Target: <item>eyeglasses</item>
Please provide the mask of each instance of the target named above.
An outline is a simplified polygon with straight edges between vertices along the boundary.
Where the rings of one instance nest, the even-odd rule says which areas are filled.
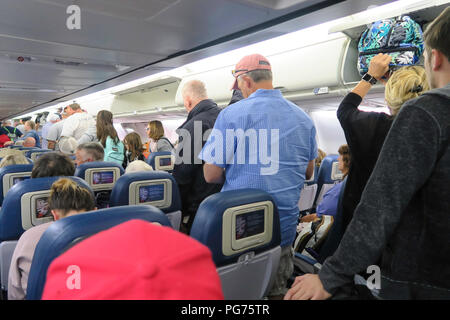
[[[236,75],[237,73],[245,71],[246,72],[249,70],[247,69],[242,69],[240,70],[232,70],[231,72],[234,77],[236,77]]]

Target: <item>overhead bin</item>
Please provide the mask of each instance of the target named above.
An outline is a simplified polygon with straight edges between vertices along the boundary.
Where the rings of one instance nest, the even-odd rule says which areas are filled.
[[[310,99],[317,96],[337,94],[342,95],[342,91],[347,89],[347,84],[352,84],[360,79],[356,66],[357,60],[357,46],[347,35],[340,33],[330,35],[327,40],[311,45],[307,45],[291,50],[267,56],[272,66],[274,87],[280,89],[284,95],[290,99]],[[221,105],[225,105],[230,101],[232,93],[231,88],[234,81],[231,71],[235,65],[229,65],[223,67],[219,66],[215,69],[185,76],[180,83],[176,96],[176,105],[183,105],[181,92],[185,83],[194,79],[204,81],[209,97]]]
[[[111,93],[115,96],[111,105],[111,112],[116,116],[126,116],[137,115],[147,113],[152,113],[163,112],[169,109],[173,111],[174,107],[178,109],[175,103],[175,96],[181,79],[170,76],[164,76],[164,77],[156,79],[150,82],[126,89],[117,91]]]

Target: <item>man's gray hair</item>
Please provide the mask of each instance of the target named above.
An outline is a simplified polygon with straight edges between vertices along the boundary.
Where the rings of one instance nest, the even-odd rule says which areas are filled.
[[[206,87],[204,83],[202,81],[198,80],[193,80],[186,82],[185,85],[184,84],[182,91],[183,96],[188,95],[192,97],[192,98],[201,99],[207,99],[208,97]]]
[[[83,150],[87,153],[92,156],[92,158],[96,161],[103,161],[104,157],[104,150],[103,146],[99,143],[95,142],[88,142],[90,143],[85,143],[78,145],[77,150]]]
[[[270,70],[254,70],[246,73],[255,83],[257,83],[261,81],[272,81],[272,71]]]

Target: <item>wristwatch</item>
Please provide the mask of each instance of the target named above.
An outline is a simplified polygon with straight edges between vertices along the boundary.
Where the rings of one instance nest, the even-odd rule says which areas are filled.
[[[377,79],[376,79],[368,73],[367,73],[363,75],[362,80],[363,80],[370,83],[370,84],[375,85],[377,83]]]

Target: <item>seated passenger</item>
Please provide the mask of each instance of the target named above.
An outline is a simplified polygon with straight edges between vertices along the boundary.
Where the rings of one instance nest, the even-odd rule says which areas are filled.
[[[342,187],[342,181],[331,188],[331,189],[326,192],[322,200],[318,206],[316,213],[307,215],[301,218],[300,222],[308,222],[315,221],[321,218],[322,215],[328,215],[335,216],[337,212],[338,201],[340,192]],[[339,170],[343,173],[343,179],[347,176],[349,170],[350,164],[350,154],[349,149],[347,145],[341,145],[338,151],[339,154],[338,161]]]
[[[161,122],[157,120],[152,120],[148,125],[146,129],[148,136],[150,139],[150,152],[172,152],[173,146],[171,142],[164,135],[164,128]]]
[[[3,158],[0,162],[0,168],[5,167],[10,165],[29,164],[29,163],[26,157],[21,153],[16,153],[18,154],[11,154]]]
[[[36,147],[36,142],[35,138],[31,137],[26,137],[28,138],[25,138],[23,143],[23,147]]]
[[[92,142],[88,143],[85,143],[80,145],[76,148],[75,155],[76,157],[75,162],[77,166],[87,162],[102,161],[103,161],[104,157],[104,150],[101,144],[100,144],[96,142]]]
[[[43,300],[176,300],[224,300],[221,283],[209,249],[199,242],[170,228],[158,225],[141,220],[131,220],[98,233],[76,244],[54,260],[49,267],[42,297]],[[81,271],[81,282],[74,280],[72,288],[66,285],[69,276],[66,272],[69,265],[76,265]],[[81,290],[73,290],[77,285],[81,285]]]
[[[326,154],[322,149],[318,148],[318,156],[315,160],[315,166],[318,168],[320,168],[322,160],[326,157]]]
[[[145,162],[141,160],[135,160],[129,164],[125,170],[125,173],[137,172],[144,171],[153,171],[153,169],[150,165]]]
[[[111,161],[116,162],[122,166],[124,159],[124,147],[123,143],[119,139],[117,132],[113,125],[113,117],[112,113],[106,110],[102,110],[98,112],[96,126],[97,124],[97,137],[104,149],[104,161]]]
[[[73,176],[75,172],[75,167],[73,161],[67,156],[61,153],[55,152],[49,152],[43,154],[38,158],[34,164],[32,171],[31,178],[49,177],[56,176]]]
[[[0,148],[3,148],[14,143],[10,138],[9,139],[8,132],[2,127],[0,127]]]
[[[125,136],[124,141],[125,150],[126,150],[123,163],[122,162],[122,166],[125,170],[126,169],[128,164],[136,160],[140,160],[144,161],[146,159],[145,158],[143,154],[144,149],[143,146],[140,136],[135,132],[131,132]]]
[[[20,300],[25,299],[26,295],[28,278],[35,249],[41,237],[52,222],[49,222],[44,224],[38,225],[29,229],[22,234],[14,251],[10,266],[8,284],[8,300]],[[77,185],[73,180],[66,178],[62,178],[53,183],[50,196],[48,199],[48,206],[55,221],[65,217],[93,210],[95,209],[94,200],[90,191]]]
[[[75,154],[78,144],[76,140],[72,137],[71,137],[63,139],[59,143],[59,148],[60,152],[68,155],[72,155]]]
[[[37,148],[41,148],[40,139],[40,138],[36,131],[36,125],[34,121],[30,120],[25,122],[25,133],[21,140],[25,140],[27,137],[31,137],[35,139],[35,145]]]

